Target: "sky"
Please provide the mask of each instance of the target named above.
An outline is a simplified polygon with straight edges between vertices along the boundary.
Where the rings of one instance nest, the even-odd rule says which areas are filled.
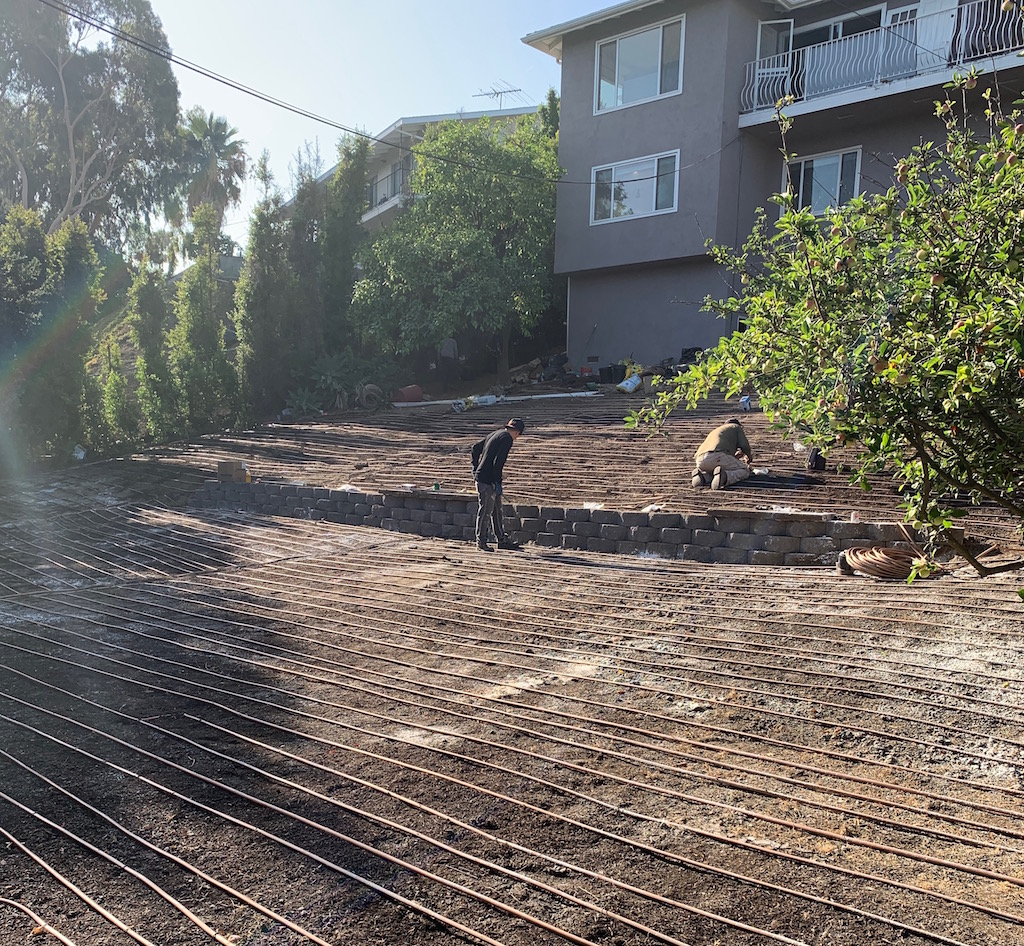
[[[612,5],[611,0],[391,0],[381,4],[334,0],[150,0],[174,54],[249,87],[349,127],[375,135],[402,117],[497,109],[499,100],[478,95],[500,87],[523,90],[520,95],[504,97],[503,108],[542,103],[550,87],[560,90],[560,67],[554,58],[522,43],[521,37]],[[252,162],[266,148],[278,186],[289,196],[296,152],[307,142],[318,142],[325,170],[334,164],[339,130],[296,115],[175,65],[183,112],[195,104],[226,118],[244,140]],[[250,209],[257,199],[257,185],[247,181],[241,205],[228,211],[224,229],[237,243],[245,244]]]

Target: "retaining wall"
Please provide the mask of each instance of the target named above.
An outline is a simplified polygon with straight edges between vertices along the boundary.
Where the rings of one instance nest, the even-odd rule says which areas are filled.
[[[873,544],[900,545],[905,541],[897,523],[850,522],[818,514],[748,510],[710,510],[705,514],[618,511],[603,509],[549,507],[505,504],[506,530],[515,541],[544,547],[621,554],[647,553],[673,559],[730,564],[792,565],[833,565],[842,549]],[[477,506],[476,495],[415,490],[376,492],[263,482],[249,484],[208,481],[193,497],[191,505],[203,508],[246,508],[265,514],[383,528],[401,533],[473,542]]]

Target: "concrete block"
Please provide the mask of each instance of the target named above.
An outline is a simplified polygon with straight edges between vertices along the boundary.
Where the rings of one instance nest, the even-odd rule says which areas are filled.
[[[802,538],[807,537],[818,537],[826,535],[828,528],[828,524],[822,520],[816,521],[798,521],[788,523],[787,532],[790,536],[794,536]]]
[[[792,536],[780,535],[766,535],[762,544],[763,551],[790,553],[794,553],[799,551],[800,545],[800,538]]]
[[[521,530],[532,535],[538,534],[544,530],[546,526],[546,521],[536,518],[523,518],[521,524]]]
[[[534,518],[539,518],[540,512],[538,506],[517,505],[514,506],[515,514],[523,519]]]
[[[425,537],[433,538],[440,537],[442,529],[441,524],[430,522],[423,522],[419,524],[418,534]]]
[[[587,550],[593,552],[613,553],[617,550],[615,541],[608,539],[596,537],[592,537],[587,539]]]
[[[384,494],[382,505],[391,508],[404,508],[405,501],[403,496],[392,494]],[[352,495],[345,491],[337,491],[343,493],[346,495]]]
[[[364,524],[364,518],[353,513],[344,515],[344,524],[360,526]]]
[[[755,549],[759,549],[763,547],[764,538],[750,533],[736,532],[731,532],[726,534],[725,546],[736,549],[748,550]]]
[[[755,565],[783,565],[785,561],[785,554],[781,552],[773,552],[761,550],[751,550],[748,554],[750,564]]]
[[[590,522],[591,510],[583,508],[566,508],[564,511],[564,517],[567,521],[576,522]]]
[[[534,536],[534,541],[537,545],[542,547],[557,548],[561,548],[561,536],[550,533],[541,532]]]
[[[450,525],[441,525],[441,538],[448,540],[461,539],[463,538],[463,529],[460,527],[448,524]]]
[[[623,512],[621,515],[622,523],[627,526],[636,527],[645,527],[649,525],[649,514],[641,512]]]
[[[428,521],[430,513],[426,510],[421,508],[412,508],[407,510],[410,520],[414,522],[421,523]]]
[[[445,511],[453,514],[466,512],[468,503],[468,501],[449,500],[444,503]]]
[[[787,524],[771,515],[766,515],[765,518],[753,521],[751,530],[753,534],[764,536],[781,536],[786,534]]]
[[[295,496],[296,495],[301,498],[314,498],[315,494],[315,488],[310,486],[300,486],[296,488]]]
[[[561,520],[565,518],[565,510],[561,507],[545,507],[547,506],[539,508],[539,518],[547,520]]]
[[[452,518],[454,526],[463,527],[471,527],[475,526],[475,514],[463,513],[455,513]]]
[[[405,534],[418,534],[419,529],[423,523],[412,520],[400,520],[398,532]]]
[[[356,503],[353,509],[353,512],[358,515],[366,516],[371,514],[372,506],[366,503]]]
[[[726,533],[713,530],[693,529],[691,540],[692,544],[712,548],[716,548],[724,545],[726,538]]]
[[[671,543],[659,542],[651,542],[647,544],[646,549],[649,554],[656,555],[663,558],[676,559],[680,545]]]
[[[660,540],[660,536],[661,530],[647,525],[634,525],[629,527],[629,539],[632,541],[645,543]]]
[[[691,539],[692,533],[690,529],[686,528],[662,528],[660,538],[662,542],[677,545],[688,543]]]
[[[506,531],[516,531],[522,529],[522,521],[519,517],[506,514],[502,516]],[[473,520],[475,524],[475,509]]]
[[[383,498],[382,493],[364,493],[364,500],[368,505],[382,504]]]
[[[453,525],[453,515],[444,511],[433,511],[429,513],[429,522],[441,525]]]
[[[677,558],[688,561],[703,562],[712,562],[713,549],[705,546],[690,544],[680,545],[677,555]]]
[[[536,533],[530,533],[523,531],[517,531],[519,532],[509,533],[514,542],[521,544],[525,544],[533,541]],[[471,530],[472,534],[471,537],[475,537],[475,531]]]
[[[327,517],[327,513],[322,510],[316,509],[312,509],[309,513],[309,519],[312,521],[322,521]]]
[[[714,517],[714,529],[720,532],[741,534],[750,533],[753,521],[750,517],[739,517],[717,516]]]
[[[839,549],[839,545],[833,538],[826,536],[811,536],[801,538],[800,551],[817,555],[825,555],[834,552],[838,553]]]
[[[396,520],[410,520],[411,518],[412,511],[403,507],[398,507],[390,509],[390,517]]]
[[[698,529],[711,530],[715,529],[715,517],[708,515],[695,514],[683,516],[681,525],[692,530]]]
[[[621,541],[625,539],[628,533],[628,527],[620,524],[600,524],[600,537],[615,541]]]
[[[645,549],[644,543],[626,540],[616,542],[616,553],[622,555],[631,555],[636,554]]]
[[[678,513],[658,512],[653,512],[648,514],[649,525],[653,528],[673,528],[680,526],[681,517]]]
[[[868,533],[873,541],[890,542],[905,541],[905,538],[897,523],[874,523],[868,525]]]
[[[860,522],[856,522],[843,520],[835,520],[827,523],[827,534],[838,540],[851,539],[860,539],[868,541],[868,524]]]
[[[561,546],[563,549],[576,550],[585,550],[589,539],[570,534],[561,535]]]
[[[379,519],[384,518],[390,514],[390,510],[381,504],[375,504],[371,506],[371,515]],[[341,504],[339,504],[339,511],[350,511],[347,509],[342,510]]]
[[[712,551],[712,561],[718,564],[728,564],[733,565],[746,564],[748,554],[747,549],[723,547],[714,548]]]
[[[429,512],[444,511],[445,502],[438,499],[427,498],[421,501],[422,508]]]
[[[587,521],[579,521],[573,523],[573,534],[586,538],[595,537],[599,535],[600,531],[600,524]]]
[[[621,525],[622,523],[621,513],[615,510],[599,509],[592,510],[590,520],[595,523]]]
[[[572,533],[573,523],[567,521],[563,519],[557,520],[548,520],[546,530],[550,533],[559,536]]]
[[[796,552],[798,553],[787,553],[785,556],[785,566],[822,566],[828,564],[835,564],[823,561],[823,557],[808,553]]]

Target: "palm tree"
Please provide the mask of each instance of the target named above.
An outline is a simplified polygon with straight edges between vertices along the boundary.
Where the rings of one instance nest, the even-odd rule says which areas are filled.
[[[213,112],[207,113],[197,106],[189,110],[183,130],[186,152],[186,160],[190,170],[190,177],[186,186],[186,203],[189,216],[202,204],[210,204],[217,210],[218,225],[222,224],[226,209],[238,203],[241,197],[241,183],[245,177],[248,157],[244,149],[246,142],[237,138],[238,130],[230,126],[225,118],[215,116]]]

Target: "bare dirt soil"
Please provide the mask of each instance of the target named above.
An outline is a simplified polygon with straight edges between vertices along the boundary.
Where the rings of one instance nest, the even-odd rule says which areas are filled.
[[[1024,944],[1024,611],[1013,575],[980,581],[962,572],[910,585],[839,576],[829,570],[723,566],[537,550],[487,555],[468,546],[363,528],[185,508],[185,498],[221,455],[245,455],[257,474],[315,482],[383,485],[387,477],[465,479],[463,447],[500,417],[425,413],[327,419],[326,423],[205,441],[170,454],[86,467],[5,487],[0,508],[0,943],[194,944],[584,944]],[[693,437],[710,413],[656,441],[629,438],[613,422],[619,408],[527,402],[531,434],[517,443],[508,474],[525,501],[600,501],[619,509],[661,500],[674,510],[709,500],[681,485]],[[715,501],[780,503],[804,509],[856,495],[833,473],[785,493],[724,492]],[[796,477],[799,467],[751,414],[750,425],[773,470]],[[998,531],[1006,524],[993,514],[979,528]]]

